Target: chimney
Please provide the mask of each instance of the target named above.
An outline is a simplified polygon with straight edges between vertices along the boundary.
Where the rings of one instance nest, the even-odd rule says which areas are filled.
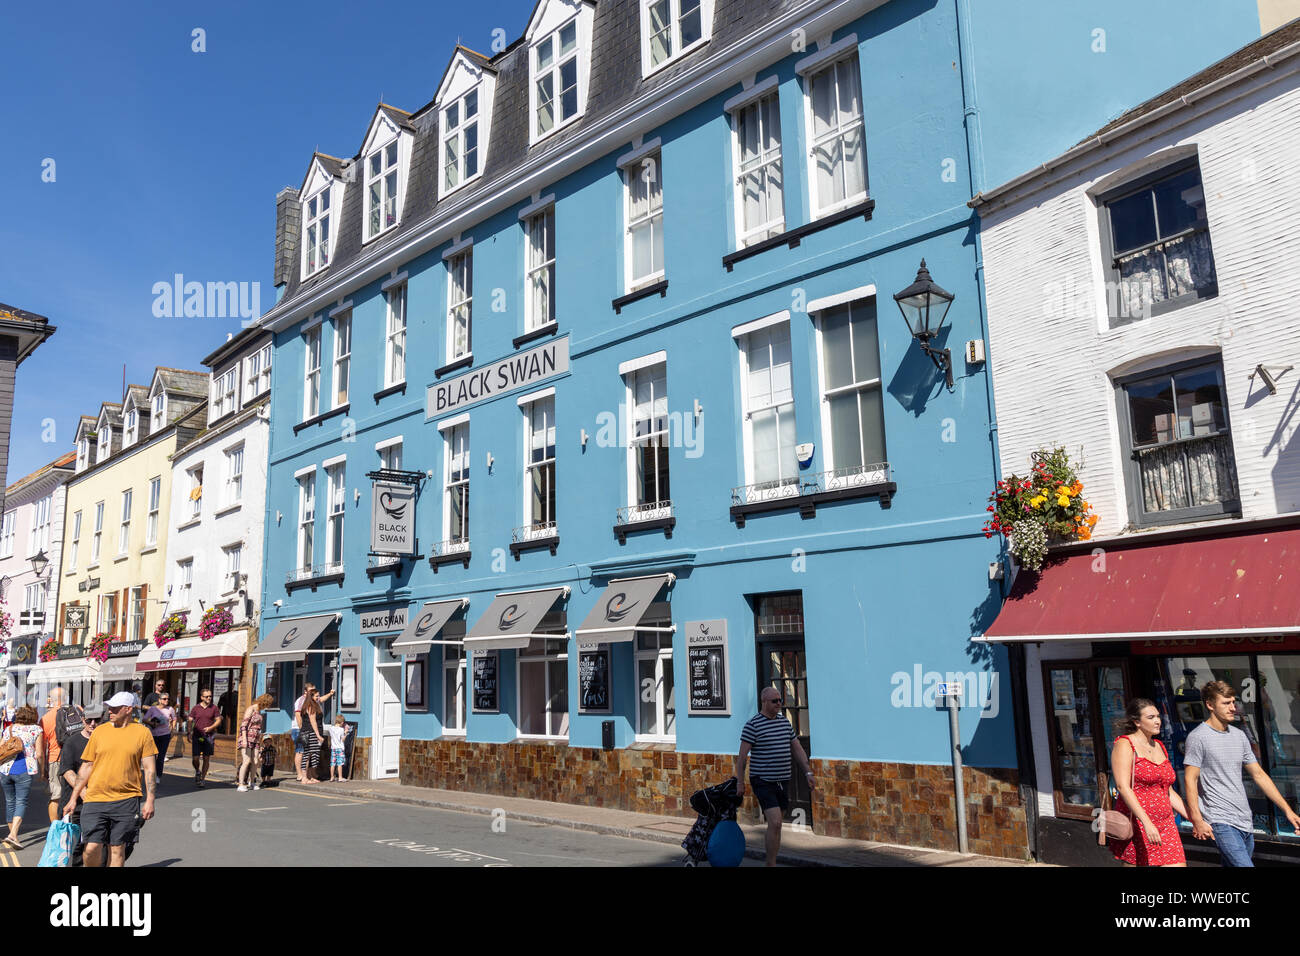
[[[274,285],[280,295],[299,264],[299,245],[301,233],[301,206],[298,200],[298,191],[291,187],[285,187],[276,195],[276,221]]]

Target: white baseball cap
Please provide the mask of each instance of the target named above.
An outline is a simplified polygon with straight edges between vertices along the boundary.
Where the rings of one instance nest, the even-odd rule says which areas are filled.
[[[127,706],[136,706],[136,700],[135,695],[127,691],[123,691],[115,694],[105,702],[105,706],[111,709]]]

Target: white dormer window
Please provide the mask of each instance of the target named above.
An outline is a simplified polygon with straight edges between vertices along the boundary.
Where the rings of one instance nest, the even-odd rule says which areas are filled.
[[[478,175],[480,159],[479,148],[479,126],[478,89],[473,89],[442,110],[443,176],[442,192],[449,192],[466,181]]]
[[[80,472],[89,466],[90,443],[88,439],[82,438],[77,444],[76,472]]]
[[[269,390],[270,384],[271,354],[272,346],[268,344],[248,357],[245,381],[245,402],[250,401],[265,391]]]
[[[125,427],[124,431],[123,448],[132,445],[138,438],[139,419],[137,410],[133,408],[125,414]]]
[[[152,406],[152,410],[151,431],[156,431],[163,426],[166,409],[166,396],[164,392],[160,392],[153,397]]]
[[[96,459],[97,464],[107,459],[111,450],[111,429],[105,424],[99,431]]]
[[[329,265],[330,235],[330,187],[327,186],[317,194],[308,199],[304,209],[305,231],[305,248],[306,258],[304,276],[309,276]]]
[[[214,421],[235,410],[236,406],[237,384],[237,372],[238,366],[233,366],[213,379],[209,421]]]
[[[398,162],[399,144],[395,139],[375,151],[366,158],[366,183],[367,239],[373,238],[398,223]]]
[[[712,0],[641,0],[641,25],[643,74],[648,74],[702,45],[708,41],[712,22]]]
[[[540,138],[573,118],[580,112],[578,82],[579,65],[578,24],[575,18],[533,48],[533,96],[534,138]]]

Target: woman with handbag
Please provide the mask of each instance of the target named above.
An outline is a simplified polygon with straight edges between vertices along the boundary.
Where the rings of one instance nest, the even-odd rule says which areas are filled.
[[[302,766],[304,775],[302,782],[308,784],[314,784],[319,782],[316,774],[319,763],[322,734],[320,722],[323,715],[319,694],[313,686],[307,685],[301,710],[297,714],[300,729],[299,738],[303,745]]]
[[[1176,775],[1163,744],[1159,739],[1161,720],[1158,708],[1149,699],[1137,698],[1128,703],[1125,713],[1126,734],[1116,738],[1111,755],[1111,767],[1124,810],[1132,821],[1131,834],[1125,839],[1110,838],[1109,843],[1114,856],[1126,865],[1186,867],[1185,855],[1174,816],[1174,811],[1190,820],[1184,801],[1174,788]]]
[[[4,739],[0,743],[0,782],[5,798],[6,822],[10,831],[2,843],[13,849],[22,849],[18,836],[33,779],[38,773],[44,756],[44,737],[35,708],[25,705],[17,710],[13,722],[4,732]]]

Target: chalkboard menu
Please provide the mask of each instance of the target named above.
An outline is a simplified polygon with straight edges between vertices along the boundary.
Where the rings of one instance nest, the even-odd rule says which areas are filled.
[[[499,698],[499,653],[495,651],[475,651],[472,657],[472,673],[473,713],[496,713],[500,711]]]
[[[611,713],[610,672],[610,646],[606,644],[579,645],[578,679],[579,685],[579,712],[590,713]]]
[[[688,713],[692,715],[730,715],[729,675],[727,656],[727,632],[725,619],[710,621],[685,622],[685,630],[689,687],[689,702]]]

